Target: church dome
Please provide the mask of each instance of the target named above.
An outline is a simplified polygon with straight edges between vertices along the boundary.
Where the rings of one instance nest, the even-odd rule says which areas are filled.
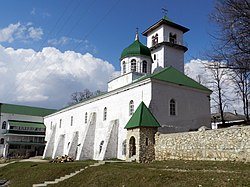
[[[122,51],[120,59],[122,59],[126,57],[136,56],[140,56],[141,55],[151,57],[151,53],[150,49],[141,43],[138,38],[138,34],[137,33],[135,41],[129,46]]]

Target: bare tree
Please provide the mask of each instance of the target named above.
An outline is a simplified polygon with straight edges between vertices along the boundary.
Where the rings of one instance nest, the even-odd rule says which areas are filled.
[[[215,40],[213,47],[214,48],[212,56],[213,56],[213,60],[218,61],[223,61],[227,62],[228,66],[232,68],[239,69],[245,69],[246,71],[250,71],[250,62],[249,64],[250,58],[250,5],[249,0],[219,0],[215,5],[215,11],[211,14],[211,18],[214,23],[218,26],[218,30],[216,32],[213,36]]]
[[[99,90],[94,91],[96,92],[92,92],[88,89],[84,89],[84,90],[79,92],[75,92],[71,94],[71,99],[69,103],[67,104],[71,105],[84,101],[91,98],[95,96],[102,95],[100,94],[106,93]]]
[[[225,95],[226,91],[227,91],[225,85],[227,85],[227,79],[229,72],[228,73],[227,69],[221,69],[220,67],[224,65],[225,67],[225,64],[217,62],[213,62],[205,64],[204,64],[206,69],[208,70],[212,77],[208,82],[210,86],[209,86],[213,91],[214,97],[212,97],[212,99],[216,105],[215,107],[217,107],[219,113],[220,113],[222,124],[223,125],[225,124],[224,113],[224,109],[227,104],[228,104],[229,100]]]
[[[240,70],[236,71],[233,71],[236,73],[232,74],[232,80],[234,81],[238,91],[237,92],[237,93],[241,98],[243,104],[243,108],[244,114],[246,118],[247,121],[249,121],[249,108],[250,90],[250,80],[249,82],[250,77],[250,73],[244,70]]]
[[[209,54],[212,60],[226,63],[228,67],[219,67],[222,68],[227,68],[233,70],[232,80],[234,81],[237,88],[236,93],[240,96],[243,103],[243,110],[247,120],[249,120],[249,101],[250,93],[249,95],[250,67],[250,4],[249,0],[218,0],[215,5],[215,11],[211,15],[212,21],[216,24],[218,29],[214,35],[213,34],[214,39],[213,52]]]

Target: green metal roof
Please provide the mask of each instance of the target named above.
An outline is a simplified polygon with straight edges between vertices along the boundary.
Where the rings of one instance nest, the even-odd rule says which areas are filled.
[[[149,48],[142,44],[139,40],[135,40],[132,44],[123,50],[121,55],[120,59],[122,59],[126,57],[135,56],[144,55],[142,56],[147,56],[151,57],[151,52]]]
[[[200,84],[194,80],[187,76],[181,72],[172,67],[167,67],[160,71],[150,75],[145,76],[137,80],[139,81],[143,80],[147,78],[150,78],[162,81],[171,83],[176,84],[180,86],[183,86],[192,88],[205,91],[212,92],[211,90],[210,90],[206,87]]]
[[[41,128],[45,128],[45,125],[42,123],[34,122],[20,121],[12,120],[10,120],[8,121],[11,126],[19,126],[28,127]]]
[[[134,128],[139,127],[160,127],[160,126],[159,122],[158,122],[150,111],[144,103],[145,102],[141,102],[141,103],[136,110],[126,125],[125,128],[126,129]]]
[[[6,113],[15,114],[26,115],[37,116],[41,116],[43,117],[52,113],[56,112],[58,110],[52,109],[41,108],[35,107],[19,105],[15,105],[11,104],[0,103],[0,113]]]

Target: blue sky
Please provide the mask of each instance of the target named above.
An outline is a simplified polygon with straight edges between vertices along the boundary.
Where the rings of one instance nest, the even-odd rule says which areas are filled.
[[[34,27],[41,28],[43,32],[40,40],[30,42],[18,41],[10,43],[2,42],[1,44],[6,47],[23,48],[31,48],[38,51],[47,46],[53,46],[63,51],[67,50],[71,50],[83,53],[88,52],[113,64],[119,70],[119,58],[121,51],[131,43],[134,39],[136,27],[142,32],[147,28],[162,18],[163,14],[161,8],[164,7],[168,9],[167,15],[172,21],[191,29],[185,36],[185,41],[189,49],[185,56],[185,63],[193,58],[202,58],[205,50],[209,48],[210,38],[209,33],[213,32],[213,26],[209,24],[208,15],[212,10],[213,6],[213,1],[209,0],[181,0],[169,1],[171,0],[138,1],[126,0],[128,1],[116,0],[103,1],[99,0],[55,0],[51,1],[47,0],[40,1],[28,0],[23,1],[15,0],[2,0],[0,8],[0,18],[1,16],[0,29],[12,24],[20,22],[22,24],[32,23]],[[71,38],[64,45],[54,42],[62,37]],[[140,36],[140,40],[146,44],[144,36]]]
[[[214,26],[210,24],[208,15],[212,12],[214,2],[210,0],[178,0],[172,1],[168,0],[140,1],[128,0],[124,1],[120,0],[111,0],[107,1],[97,0],[44,0],[40,1],[30,0],[2,0],[0,8],[0,76],[1,80],[0,89],[0,102],[55,108],[60,108],[66,106],[71,94],[76,91],[81,91],[87,88],[93,91],[98,90],[106,90],[108,81],[114,76],[118,74],[120,69],[120,64],[119,60],[122,50],[134,41],[137,26],[140,33],[158,21],[163,17],[162,7],[168,9],[167,16],[174,22],[190,29],[184,36],[185,43],[189,49],[185,54],[185,63],[187,64],[194,59],[201,59],[206,60],[204,54],[210,46],[211,40],[209,33],[215,32]],[[140,39],[146,46],[146,38],[140,35]]]

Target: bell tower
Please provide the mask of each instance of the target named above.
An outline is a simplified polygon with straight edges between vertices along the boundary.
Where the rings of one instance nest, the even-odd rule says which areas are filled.
[[[184,54],[188,49],[184,44],[183,37],[184,33],[188,32],[190,30],[169,20],[169,18],[165,15],[162,19],[147,29],[143,32],[143,35],[147,37],[147,47],[150,48],[153,61],[152,67],[152,71],[153,73],[156,68],[160,67],[164,68],[168,66],[171,66],[182,72],[184,72]]]

